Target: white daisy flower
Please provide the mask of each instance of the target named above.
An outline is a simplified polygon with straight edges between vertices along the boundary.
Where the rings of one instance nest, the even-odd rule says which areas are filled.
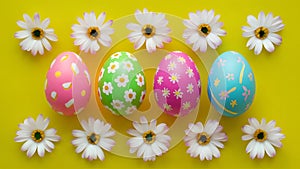
[[[223,142],[227,141],[227,136],[223,131],[222,133],[223,128],[219,123],[218,121],[212,120],[208,120],[204,127],[201,122],[197,122],[196,124],[190,123],[187,130],[185,130],[186,135],[184,139],[185,143],[189,148],[188,147],[187,153],[191,155],[189,156],[196,158],[198,155],[201,161],[205,160],[212,160],[213,157],[218,158],[220,157],[220,152],[218,148],[224,148]]]
[[[188,84],[189,85],[185,88],[187,88],[187,92],[191,94],[194,92],[194,87],[192,83]]]
[[[190,108],[191,106],[190,102],[186,102],[184,103],[183,104],[183,110],[186,110]]]
[[[82,158],[85,158],[89,160],[94,160],[98,158],[102,161],[104,160],[105,156],[103,150],[110,151],[115,144],[114,140],[109,137],[111,137],[115,135],[115,131],[109,129],[111,129],[111,124],[98,120],[100,119],[89,118],[88,121],[83,120],[81,123],[82,127],[83,127],[84,131],[80,130],[73,130],[72,133],[74,137],[76,137],[72,142],[73,145],[76,146],[76,153],[80,153],[83,152],[82,154]]]
[[[173,93],[176,98],[177,99],[182,98],[183,94],[183,93],[180,88],[179,89],[174,91]]]
[[[113,63],[112,61],[108,67],[108,73],[115,73],[118,68],[119,70],[119,62],[114,61]]]
[[[182,64],[186,63],[186,62],[185,58],[181,57],[180,56],[177,60],[178,62]]]
[[[190,13],[189,16],[190,20],[184,20],[183,23],[187,28],[184,32],[183,34],[183,38],[185,38],[187,43],[189,44],[193,44],[192,50],[197,51],[199,48],[201,52],[206,52],[207,50],[207,44],[213,49],[215,49],[220,45],[222,44],[222,39],[218,36],[224,36],[226,35],[226,31],[225,31],[220,28],[224,25],[223,24],[222,22],[218,22],[220,15],[218,15],[214,16],[214,10],[206,11],[208,10],[204,10],[202,11],[198,11],[195,13]]]
[[[112,105],[114,109],[119,110],[120,110],[124,107],[124,103],[122,101],[118,100],[113,100],[111,104]]]
[[[124,97],[126,102],[132,102],[136,97],[136,92],[135,92],[131,89],[127,90],[126,89]]]
[[[129,72],[133,70],[134,70],[133,64],[129,61],[126,61],[122,64],[124,64],[124,68]]]
[[[195,77],[194,76],[193,68],[192,70],[189,66],[185,73],[187,74],[189,78]]]
[[[172,71],[176,69],[177,66],[175,62],[170,62],[168,65],[167,69],[169,70],[167,71]]]
[[[134,81],[136,81],[138,86],[142,87],[145,83],[144,78],[141,73],[140,73],[136,75],[136,80]]]
[[[127,130],[128,134],[132,135],[133,137],[128,140],[127,143],[130,147],[130,153],[134,153],[137,152],[137,157],[141,158],[145,161],[152,161],[156,160],[156,156],[160,156],[164,153],[168,151],[170,144],[171,137],[165,134],[167,133],[169,129],[167,125],[165,123],[161,123],[157,125],[157,123],[156,119],[152,119],[149,124],[146,118],[147,117],[142,116],[140,119],[140,123],[136,121],[133,122],[133,125],[134,129],[131,129]]]
[[[104,22],[106,15],[104,12],[100,14],[97,19],[94,12],[90,12],[92,13],[84,13],[84,19],[80,18],[77,19],[79,23],[80,24],[74,24],[72,27],[73,32],[71,36],[75,38],[74,45],[79,46],[80,46],[80,50],[86,52],[86,53],[90,51],[93,55],[94,54],[100,49],[100,43],[104,46],[108,47],[111,45],[111,41],[112,41],[110,36],[114,31],[111,27],[111,26],[113,22],[112,19],[105,23]]]
[[[118,87],[125,87],[129,81],[128,76],[129,75],[122,74],[121,75],[117,77],[114,81],[116,82]]]
[[[170,82],[174,84],[177,83],[178,83],[179,79],[180,79],[180,75],[179,75],[176,73],[172,73],[169,77]]]
[[[127,116],[128,115],[129,115],[133,113],[137,110],[136,106],[131,106],[127,108],[125,112]]]
[[[136,50],[142,47],[145,42],[146,42],[146,48],[148,52],[152,52],[156,51],[156,47],[161,48],[163,48],[163,43],[167,43],[171,42],[171,38],[167,35],[169,34],[171,30],[167,26],[168,22],[165,17],[165,15],[160,13],[156,14],[157,13],[150,12],[149,13],[147,9],[144,9],[143,12],[139,10],[138,9],[135,13],[135,17],[139,24],[133,23],[131,23],[127,24],[127,28],[133,32],[128,35],[129,40],[133,43],[134,43],[134,47]]]
[[[34,16],[34,20],[33,20],[26,14],[23,15],[24,21],[17,21],[17,25],[22,28],[25,29],[15,33],[15,37],[18,39],[24,39],[20,44],[23,50],[27,51],[31,51],[32,55],[36,55],[38,53],[37,52],[41,55],[45,54],[44,53],[44,48],[49,51],[53,48],[48,40],[53,41],[57,41],[57,37],[54,33],[54,29],[48,28],[46,28],[50,25],[50,20],[51,19],[47,18],[41,22],[40,20],[40,16],[37,12]]]
[[[276,151],[273,146],[278,147],[282,147],[281,139],[285,138],[285,135],[281,133],[281,128],[277,127],[275,127],[275,121],[273,120],[267,123],[265,119],[263,118],[260,124],[257,119],[253,118],[248,118],[249,126],[248,124],[242,127],[242,131],[246,134],[242,136],[242,140],[247,141],[247,140],[251,140],[248,144],[246,150],[247,153],[249,153],[251,158],[253,159],[256,157],[260,159],[264,157],[265,151],[269,157],[273,157],[276,155]]]
[[[162,91],[163,98],[164,97],[166,98],[170,96],[170,92],[168,88],[164,88]]]
[[[157,80],[157,82],[160,86],[162,84],[163,80],[163,76],[159,76]]]
[[[22,130],[17,131],[17,135],[14,140],[17,142],[26,142],[22,145],[21,150],[23,151],[27,151],[27,155],[28,157],[32,157],[36,151],[40,157],[44,157],[45,151],[50,152],[54,149],[54,144],[51,142],[57,142],[60,140],[60,136],[56,135],[56,131],[54,128],[48,129],[47,129],[49,122],[49,118],[44,119],[42,114],[41,114],[37,117],[36,121],[32,118],[30,117],[24,120],[24,123],[19,124],[19,128]]]
[[[169,111],[173,110],[172,106],[166,103],[164,103],[163,106],[164,110]]]
[[[254,53],[257,55],[261,53],[263,46],[268,52],[272,52],[276,49],[275,48],[273,44],[277,45],[281,45],[282,40],[281,36],[275,33],[280,31],[284,28],[284,24],[283,24],[281,19],[279,16],[273,17],[273,13],[269,13],[267,14],[269,15],[265,16],[264,12],[260,12],[257,20],[254,16],[250,15],[247,17],[247,21],[250,26],[243,26],[242,28],[244,37],[250,38],[247,43],[246,45],[251,51],[254,47]]]
[[[113,88],[112,83],[110,82],[104,82],[102,89],[103,87],[103,93],[105,93],[107,95],[112,94]]]

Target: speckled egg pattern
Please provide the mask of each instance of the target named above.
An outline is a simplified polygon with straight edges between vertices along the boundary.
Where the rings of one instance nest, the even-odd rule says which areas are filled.
[[[223,113],[224,116],[234,117],[240,115],[249,109],[253,101],[255,93],[255,80],[253,72],[250,66],[245,58],[239,53],[230,51],[222,54],[216,59],[212,66],[211,71],[209,76],[208,89],[208,95],[212,103],[219,113]]]
[[[89,100],[91,89],[90,77],[86,66],[78,55],[72,52],[66,52],[62,53],[54,59],[50,66],[50,69],[48,70],[45,85],[45,92],[47,100],[53,110],[60,114],[65,115],[72,115],[80,113],[85,107]]]
[[[175,51],[167,55],[159,64],[158,69],[154,78],[154,91],[156,100],[158,104],[164,111],[166,113],[173,116],[183,116],[191,112],[197,105],[200,97],[201,91],[201,87],[200,76],[197,68],[195,64],[191,58],[186,54],[179,51]]]
[[[117,52],[112,55],[104,64],[98,76],[98,95],[103,105],[109,110],[113,113],[117,115],[127,115],[131,114],[136,111],[144,99],[146,92],[146,82],[145,78],[144,73],[141,66],[133,55],[127,52]]]

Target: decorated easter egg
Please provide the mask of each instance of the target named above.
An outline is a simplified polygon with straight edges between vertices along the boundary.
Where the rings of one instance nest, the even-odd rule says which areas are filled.
[[[186,54],[179,51],[175,51],[170,53],[161,60],[154,78],[154,90],[155,98],[158,104],[164,111],[166,113],[173,116],[183,116],[191,112],[197,105],[200,97],[201,91],[201,87],[200,76],[196,65],[190,57]]]
[[[72,52],[63,52],[56,57],[51,64],[46,76],[45,87],[45,92],[46,98],[53,110],[60,114],[65,115],[72,115],[80,113],[84,108],[87,104],[89,100],[91,91],[91,86],[89,73],[87,68],[80,57],[76,54]]]
[[[224,116],[233,117],[239,116],[249,109],[253,101],[255,93],[255,80],[253,72],[250,66],[245,58],[240,54],[236,52],[230,51],[221,54],[214,62],[211,68],[208,80],[208,95],[211,102],[218,112],[224,115]]]
[[[135,56],[127,52],[117,52],[110,56],[106,61],[102,67],[97,75],[98,77],[98,95],[103,105],[114,114],[119,115],[127,115],[131,114],[138,109],[144,98],[146,93],[146,83],[144,74],[143,70],[141,66],[138,62]]]

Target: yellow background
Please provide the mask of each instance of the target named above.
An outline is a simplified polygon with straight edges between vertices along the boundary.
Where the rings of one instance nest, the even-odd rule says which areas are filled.
[[[118,168],[234,168],[298,168],[300,159],[299,145],[299,110],[295,108],[299,103],[299,49],[299,7],[296,0],[283,1],[275,0],[229,0],[225,1],[217,0],[186,0],[182,1],[170,0],[140,0],[136,1],[122,0],[74,0],[70,1],[64,0],[45,1],[41,0],[21,1],[11,0],[1,4],[0,16],[1,20],[0,33],[0,47],[1,51],[0,72],[0,97],[1,114],[0,129],[0,168]],[[216,13],[221,15],[220,21],[224,22],[224,28],[227,32],[226,36],[222,38],[223,44],[216,50],[220,53],[230,50],[238,51],[245,56],[254,71],[257,85],[256,98],[250,111],[236,118],[222,118],[221,123],[230,140],[225,143],[225,147],[221,152],[221,158],[210,161],[201,162],[198,158],[194,159],[185,153],[187,148],[182,142],[158,159],[153,163],[146,163],[139,159],[128,159],[105,152],[106,158],[103,162],[97,160],[90,162],[81,158],[81,156],[75,153],[75,149],[71,143],[73,137],[71,133],[72,129],[82,129],[76,117],[67,117],[61,116],[51,110],[46,102],[43,89],[46,72],[52,60],[61,52],[70,50],[79,53],[78,47],[73,45],[74,40],[70,37],[72,24],[77,23],[76,18],[80,16],[85,12],[95,11],[97,15],[105,10],[108,19],[115,19],[134,13],[136,9],[141,9],[145,7],[152,11],[168,13],[184,18],[188,18],[188,13],[206,9],[214,9]],[[286,137],[283,141],[283,148],[277,150],[277,155],[273,158],[266,157],[262,160],[251,160],[245,150],[247,143],[241,140],[242,133],[241,128],[246,123],[249,117],[266,118],[268,121],[274,119],[281,128]],[[280,33],[283,38],[282,46],[276,47],[275,52],[270,54],[264,51],[259,56],[255,56],[253,52],[248,50],[245,46],[247,40],[241,36],[242,32],[241,26],[246,25],[246,17],[251,14],[257,16],[260,11],[271,12],[282,17],[285,27]],[[29,116],[36,118],[40,112],[51,119],[49,127],[55,127],[62,139],[56,146],[52,153],[47,153],[44,158],[40,158],[36,155],[31,158],[27,157],[25,153],[20,151],[22,144],[13,142],[20,123]],[[23,12],[33,16],[34,12],[39,12],[42,19],[51,18],[50,27],[54,28],[59,40],[52,44],[53,50],[42,56],[33,56],[29,53],[21,50],[19,46],[20,41],[14,38],[14,33],[20,29],[16,24],[16,20],[22,20]]]

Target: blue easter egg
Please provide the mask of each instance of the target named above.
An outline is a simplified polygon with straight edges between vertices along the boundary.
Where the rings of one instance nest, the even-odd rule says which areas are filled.
[[[228,51],[221,54],[214,62],[211,69],[208,79],[208,95],[211,102],[218,112],[225,116],[231,117],[235,117],[241,115],[249,109],[253,102],[254,97],[256,88],[254,75],[252,70],[246,59],[240,54],[232,51]]]

